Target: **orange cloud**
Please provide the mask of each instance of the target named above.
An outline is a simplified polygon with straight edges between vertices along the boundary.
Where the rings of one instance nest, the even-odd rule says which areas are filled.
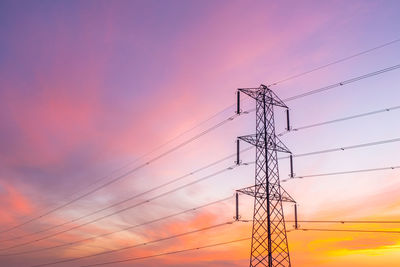
[[[34,208],[29,199],[13,185],[8,183],[4,181],[0,181],[0,202],[1,206],[0,213],[0,217],[2,218],[1,223],[6,225],[10,225],[16,223],[16,218],[22,216],[27,216],[33,213]]]
[[[359,238],[354,237],[350,240],[346,240],[337,242],[336,245],[339,248],[349,250],[355,250],[376,249],[381,249],[386,246],[391,246],[397,244],[396,239],[394,236],[390,236],[386,238],[381,236],[381,237],[376,236],[374,237],[367,238],[363,237],[359,237]]]

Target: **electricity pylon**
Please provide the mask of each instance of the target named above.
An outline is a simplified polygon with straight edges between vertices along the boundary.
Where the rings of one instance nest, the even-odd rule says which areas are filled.
[[[287,127],[290,131],[288,107],[265,84],[257,88],[252,88],[238,89],[238,106],[237,113],[240,113],[240,94],[241,92],[256,100],[256,134],[238,137],[238,140],[242,140],[255,146],[256,150],[255,179],[255,185],[236,191],[254,197],[254,206],[250,266],[251,267],[259,266],[276,267],[291,267],[282,202],[295,202],[291,196],[280,186],[277,152],[289,153],[291,162],[291,175],[293,178],[292,158],[291,153],[287,147],[279,140],[275,133],[274,106],[286,108],[287,112]],[[237,164],[240,164],[238,153]]]

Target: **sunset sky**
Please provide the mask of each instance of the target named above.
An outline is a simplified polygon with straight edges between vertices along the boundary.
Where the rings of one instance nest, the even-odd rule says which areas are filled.
[[[254,184],[254,164],[226,169],[234,165],[234,156],[208,168],[197,170],[236,152],[236,137],[255,132],[255,112],[228,119],[235,114],[236,88],[251,87],[279,82],[270,88],[283,99],[400,64],[400,2],[395,0],[307,1],[186,1],[182,0],[118,1],[4,1],[0,2],[0,195],[0,266],[9,267],[34,266],[68,259],[72,261],[48,266],[81,266],[176,251],[251,237],[251,222],[238,222],[154,243],[150,241],[233,221],[235,213],[234,191]],[[294,155],[400,138],[400,67],[375,76],[287,102],[291,110],[291,123],[294,128],[385,109],[390,111],[288,133],[280,137]],[[400,231],[400,170],[391,170],[313,177],[282,182],[282,186],[298,202],[299,220],[342,220],[395,221],[399,223],[348,224],[300,223],[301,228],[349,230]],[[292,267],[352,267],[397,266],[400,261],[400,233],[382,233],[293,231],[293,222],[287,222]],[[294,171],[297,176],[400,166],[400,141],[384,144],[294,158]],[[127,266],[242,267],[249,265],[250,243],[245,241],[189,252],[108,265],[119,267]],[[395,40],[392,44],[289,80],[285,79]],[[251,197],[242,195],[239,200],[242,219],[251,219],[253,208]],[[284,110],[276,108],[277,133],[285,130]],[[281,180],[288,179],[289,165],[288,159],[280,159],[279,164]],[[148,242],[150,244],[81,259],[76,258]],[[240,155],[245,163],[254,161],[256,151],[252,149]],[[286,220],[294,220],[293,205],[284,204]],[[242,110],[255,108],[254,101],[242,96]],[[182,179],[147,193],[141,193],[185,175]],[[75,241],[116,231],[120,232],[82,242]],[[197,135],[226,120],[223,125],[203,135]],[[130,200],[105,210],[100,210],[129,198]],[[139,224],[126,231],[118,231]]]

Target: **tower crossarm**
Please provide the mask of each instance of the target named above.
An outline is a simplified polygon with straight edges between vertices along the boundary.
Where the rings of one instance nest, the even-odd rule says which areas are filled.
[[[279,152],[287,153],[291,154],[291,152],[275,134],[272,136],[273,135],[267,133],[267,139],[266,137],[267,143],[267,149]],[[247,135],[238,137],[238,139],[242,140],[257,147],[261,148],[265,147],[265,143],[264,141],[265,139],[261,137],[261,138],[256,134],[249,134],[251,135]]]
[[[286,104],[271,90],[266,86],[262,84],[259,87],[255,88],[240,88],[237,90],[247,95],[256,100],[259,100],[263,98],[265,93],[265,98],[267,103],[272,105],[277,106],[284,108],[288,108]]]
[[[258,184],[260,185],[256,185],[248,187],[243,188],[236,191],[237,192],[258,198],[265,199],[267,198],[267,193],[266,195],[265,190],[261,190],[261,188],[265,188],[267,184]],[[283,187],[280,187],[280,194],[276,193],[270,195],[270,200],[273,201],[278,201],[296,203],[296,201],[285,191]]]

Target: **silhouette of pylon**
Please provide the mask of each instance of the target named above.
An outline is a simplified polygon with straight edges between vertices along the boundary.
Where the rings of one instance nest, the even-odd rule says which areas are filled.
[[[280,186],[277,152],[291,153],[287,147],[279,140],[275,133],[275,129],[274,106],[289,109],[267,86],[262,85],[257,88],[252,88],[238,89],[238,103],[240,99],[239,94],[243,93],[256,100],[256,134],[238,137],[238,139],[256,146],[255,185],[236,191],[254,197],[254,206],[250,266],[251,267],[259,266],[276,267],[291,267],[282,202],[295,202],[291,196]],[[238,112],[240,112],[240,108],[238,104]]]

